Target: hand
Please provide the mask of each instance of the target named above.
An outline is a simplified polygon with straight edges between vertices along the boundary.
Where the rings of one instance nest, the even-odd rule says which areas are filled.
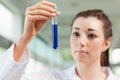
[[[27,8],[26,11],[26,15],[25,13],[26,18],[25,19],[24,30],[23,34],[27,37],[31,38],[35,36],[37,33],[43,29],[46,23],[54,17],[58,15],[59,15],[59,11],[58,11],[52,8],[57,5],[55,4],[44,0],[32,6]]]
[[[58,15],[59,15],[59,11],[58,11],[52,8],[57,5],[54,5],[56,4],[43,0],[45,1],[42,1],[32,6],[27,8],[26,11],[25,18],[24,31],[20,38],[15,44],[14,51],[14,56],[13,54],[15,61],[19,61],[20,58],[23,54],[27,47],[29,43],[37,33],[43,29],[46,23],[54,17]]]

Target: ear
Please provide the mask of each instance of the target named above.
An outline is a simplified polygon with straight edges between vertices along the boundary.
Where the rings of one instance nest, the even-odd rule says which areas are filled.
[[[110,47],[112,40],[112,38],[107,38],[109,39],[105,40],[104,44],[103,51],[105,51]]]

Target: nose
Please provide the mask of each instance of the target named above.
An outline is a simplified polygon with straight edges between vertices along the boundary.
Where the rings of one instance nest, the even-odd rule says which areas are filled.
[[[86,46],[87,42],[87,39],[85,35],[81,35],[78,40],[77,43],[80,48]]]

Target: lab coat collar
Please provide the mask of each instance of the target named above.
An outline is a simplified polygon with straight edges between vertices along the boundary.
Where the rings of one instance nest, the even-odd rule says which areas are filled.
[[[71,76],[71,79],[76,80],[81,80],[76,73],[75,66],[76,65],[72,66],[73,67],[69,68],[68,69],[64,71],[64,74],[67,76]],[[102,69],[101,67],[102,71],[108,75],[107,80],[118,80],[118,77],[114,75],[109,67],[102,67]]]

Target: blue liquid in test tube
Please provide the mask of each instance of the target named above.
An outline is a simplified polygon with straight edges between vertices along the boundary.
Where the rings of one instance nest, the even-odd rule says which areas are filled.
[[[56,49],[58,48],[58,30],[57,17],[56,17],[52,19],[52,32],[53,44],[53,48]]]

